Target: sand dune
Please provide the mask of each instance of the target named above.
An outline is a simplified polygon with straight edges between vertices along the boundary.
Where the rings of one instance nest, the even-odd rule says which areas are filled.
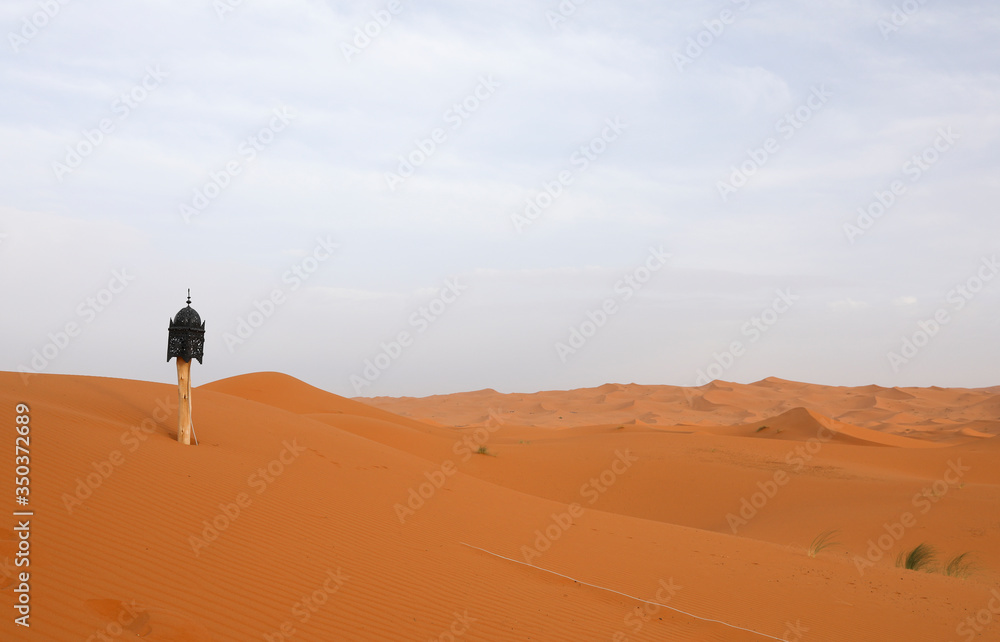
[[[841,420],[854,396],[884,398],[879,390],[829,388],[771,379],[749,386],[721,383],[700,388],[612,385],[586,390],[508,396],[491,390],[421,399],[347,400],[278,373],[253,374],[207,384],[193,392],[198,447],[176,443],[176,387],[104,378],[37,375],[27,387],[15,373],[0,373],[0,404],[29,403],[32,417],[32,626],[30,638],[7,617],[0,624],[0,639],[81,640],[93,639],[206,640],[959,640],[961,622],[987,608],[1000,576],[1000,474],[996,416],[987,416],[997,391],[911,390],[890,394],[914,419],[948,421],[916,439]],[[926,540],[946,557],[971,550],[980,570],[966,579],[897,569],[896,553]],[[808,556],[814,536],[835,528],[838,546]],[[0,528],[0,560],[14,560],[18,535]],[[5,570],[0,587],[12,602],[17,584]],[[13,475],[3,475],[0,491],[13,495]],[[999,621],[976,639],[1000,637]],[[906,512],[916,523],[895,528]]]
[[[761,439],[775,439],[793,441],[801,441],[818,440],[824,443],[830,442],[864,446],[890,446],[908,448],[916,448],[939,447],[943,444],[917,440],[877,431],[837,421],[805,408],[797,408],[763,421],[741,426],[721,427],[711,432],[733,436],[743,436]]]
[[[1000,420],[1000,395],[991,389],[969,390],[887,388],[873,385],[854,388],[820,386],[769,378],[749,385],[715,382],[696,388],[610,384],[591,389],[545,392],[533,394],[467,393],[425,398],[373,398],[364,400],[375,406],[400,415],[452,425],[468,425],[486,420],[488,408],[502,408],[511,423],[554,428],[630,422],[638,420],[657,425],[740,425],[764,421],[794,409],[802,407],[832,420],[889,434],[912,433],[911,438],[955,444],[969,439],[963,430],[970,422]],[[923,430],[928,425],[936,430]]]

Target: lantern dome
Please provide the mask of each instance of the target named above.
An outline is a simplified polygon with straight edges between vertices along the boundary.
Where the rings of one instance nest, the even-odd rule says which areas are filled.
[[[190,303],[185,307],[180,310],[171,321],[171,326],[179,328],[182,327],[200,329],[202,325],[201,317],[198,312],[191,307]]]

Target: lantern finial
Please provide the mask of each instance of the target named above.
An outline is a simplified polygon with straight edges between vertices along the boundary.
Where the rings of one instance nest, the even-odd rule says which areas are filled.
[[[187,296],[187,304],[190,305],[191,303],[190,287],[189,289],[188,287]]]

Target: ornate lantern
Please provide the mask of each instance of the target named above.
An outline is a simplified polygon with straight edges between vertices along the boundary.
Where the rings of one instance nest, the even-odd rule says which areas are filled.
[[[190,363],[192,359],[197,359],[199,363],[202,363],[204,344],[205,324],[198,313],[191,306],[190,290],[188,290],[187,307],[181,309],[169,323],[168,334],[167,362],[176,357]]]
[[[176,356],[179,390],[178,430],[178,441],[189,446],[194,432],[191,411],[191,387],[190,368],[192,359],[196,359],[201,363],[203,358],[205,325],[200,316],[191,306],[190,290],[188,290],[187,307],[181,309],[169,323],[167,357],[168,362]],[[197,437],[194,442],[197,446]]]

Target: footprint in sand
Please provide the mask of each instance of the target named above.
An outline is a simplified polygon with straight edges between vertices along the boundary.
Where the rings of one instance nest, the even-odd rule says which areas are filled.
[[[119,637],[126,639],[133,637],[139,637],[148,640],[155,640],[175,642],[211,642],[212,639],[207,629],[189,617],[172,610],[142,605],[133,600],[91,599],[85,602],[88,608],[100,618],[95,624],[95,633],[100,632],[112,638]]]

